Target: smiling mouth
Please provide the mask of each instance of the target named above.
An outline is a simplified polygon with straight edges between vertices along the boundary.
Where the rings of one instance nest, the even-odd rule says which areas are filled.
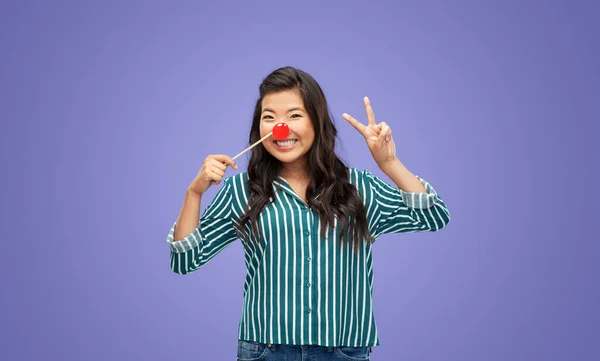
[[[297,140],[287,140],[283,141],[274,141],[275,144],[280,148],[289,148],[294,146],[297,142]]]

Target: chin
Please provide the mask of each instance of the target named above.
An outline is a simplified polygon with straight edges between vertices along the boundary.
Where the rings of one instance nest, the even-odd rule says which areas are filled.
[[[283,153],[276,150],[268,150],[269,153],[276,159],[283,163],[292,163],[298,161],[306,155],[304,154],[299,156],[295,151],[294,153],[296,154],[288,153]]]
[[[274,155],[274,157],[278,160],[283,163],[292,163],[297,161],[301,158],[300,157],[289,155]]]

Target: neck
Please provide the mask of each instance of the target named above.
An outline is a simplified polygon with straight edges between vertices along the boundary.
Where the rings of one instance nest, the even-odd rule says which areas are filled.
[[[308,170],[307,164],[299,164],[283,164],[280,173],[282,177],[288,180],[308,180],[310,177],[310,173]]]

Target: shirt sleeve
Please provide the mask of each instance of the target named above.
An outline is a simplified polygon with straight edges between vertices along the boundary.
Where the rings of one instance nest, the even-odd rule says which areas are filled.
[[[226,178],[213,200],[200,217],[198,226],[195,230],[180,241],[174,241],[174,234],[176,227],[176,221],[173,223],[166,240],[170,247],[170,262],[171,268],[175,273],[182,274],[186,274],[195,271],[207,263],[228,245],[237,239],[237,233],[232,220],[232,201],[231,178]]]
[[[448,224],[450,220],[449,210],[439,195],[427,181],[420,177],[416,176],[426,189],[426,193],[404,191],[385,182],[368,171],[363,171],[363,181],[366,186],[369,200],[367,206],[368,218],[371,231],[375,238],[382,234],[395,233],[423,232],[428,231],[432,232],[440,230]]]

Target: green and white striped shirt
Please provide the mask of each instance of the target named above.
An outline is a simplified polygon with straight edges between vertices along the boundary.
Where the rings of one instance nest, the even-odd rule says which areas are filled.
[[[379,341],[372,305],[373,270],[371,245],[363,241],[359,255],[346,242],[340,250],[337,230],[328,229],[327,239],[320,237],[320,222],[317,213],[310,209],[283,178],[279,177],[273,184],[275,196],[259,216],[260,242],[253,237],[249,243],[243,242],[247,272],[244,285],[244,303],[238,331],[238,339],[275,344],[338,346],[378,346]],[[374,237],[387,233],[436,231],[448,224],[451,216],[443,201],[428,182],[417,176],[428,193],[406,192],[386,183],[370,172],[349,168],[349,180],[356,188],[366,208],[369,229]],[[174,242],[173,237],[176,224],[172,226],[167,238],[170,249],[170,262],[172,270],[179,274],[187,274],[199,269],[239,237],[237,221],[241,218],[248,201],[247,173],[240,173],[224,179],[223,184],[200,218],[199,227],[181,241]],[[246,229],[250,235],[248,222]]]

